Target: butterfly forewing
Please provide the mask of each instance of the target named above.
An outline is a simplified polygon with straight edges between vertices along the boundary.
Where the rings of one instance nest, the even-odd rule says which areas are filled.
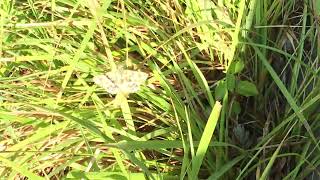
[[[113,94],[123,93],[127,94],[137,92],[139,89],[141,84],[145,82],[148,76],[146,73],[137,71],[129,70],[117,70],[108,72],[104,75],[99,75],[94,77],[94,82],[104,88],[108,93]]]
[[[98,75],[93,78],[93,81],[98,85],[105,89],[108,93],[112,94],[116,94],[118,93],[120,89],[114,82],[109,79],[107,75]]]
[[[128,81],[125,82],[136,82],[141,84],[146,81],[146,80],[148,76],[146,73],[137,71],[127,70],[123,73],[123,77]]]

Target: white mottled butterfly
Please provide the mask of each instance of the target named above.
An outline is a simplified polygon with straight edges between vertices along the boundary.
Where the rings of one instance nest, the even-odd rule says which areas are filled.
[[[118,69],[106,73],[106,74],[102,75],[98,75],[93,78],[93,81],[98,85],[105,89],[108,93],[112,94],[116,94],[120,93],[125,94],[133,93],[137,92],[140,88],[140,85],[144,83],[146,80],[148,76],[146,73],[137,71],[120,69]]]

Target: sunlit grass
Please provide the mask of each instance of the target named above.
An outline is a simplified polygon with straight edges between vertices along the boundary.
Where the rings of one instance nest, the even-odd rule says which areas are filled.
[[[9,179],[64,179],[104,179],[108,178],[119,179],[245,179],[250,178],[263,179],[276,176],[286,179],[302,179],[320,174],[317,169],[319,162],[318,128],[320,95],[319,90],[318,30],[317,14],[320,10],[313,1],[230,1],[197,1],[193,0],[179,1],[100,1],[96,0],[80,1],[59,0],[37,1],[18,1],[2,0],[0,4],[1,15],[0,22],[0,131],[2,135],[0,142],[0,176]],[[148,78],[137,93],[112,95],[93,82],[93,77],[122,67],[148,73]]]

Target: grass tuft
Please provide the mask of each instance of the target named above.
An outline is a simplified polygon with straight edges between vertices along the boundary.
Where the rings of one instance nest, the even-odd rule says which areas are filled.
[[[319,56],[319,18],[320,6],[314,0],[262,1],[253,0],[227,1],[192,0],[154,1],[109,0],[103,1],[46,0],[42,1],[24,0],[15,1],[1,0],[0,5],[0,131],[0,177],[7,179],[241,179],[319,179],[319,107],[320,103]],[[128,94],[121,92],[114,96],[93,82],[93,77],[121,68],[148,73],[148,79],[142,83],[137,92]],[[106,77],[116,89],[133,88],[138,84],[135,78],[120,74],[115,78]]]

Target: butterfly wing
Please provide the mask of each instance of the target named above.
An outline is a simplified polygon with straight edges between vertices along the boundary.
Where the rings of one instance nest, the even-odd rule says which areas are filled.
[[[120,92],[126,94],[137,92],[140,88],[140,85],[145,82],[148,76],[146,73],[137,71],[129,70],[117,70],[108,72],[104,75],[100,75],[96,76],[93,78],[94,82],[105,89],[108,93],[113,94],[117,94]]]
[[[146,73],[137,71],[128,70],[124,70],[122,74],[122,79],[123,77],[121,89],[122,90],[127,93],[132,93],[136,92],[140,89],[140,85],[145,82],[148,76]]]
[[[99,75],[94,77],[93,80],[96,84],[105,89],[108,93],[112,94],[116,94],[121,91],[120,90],[120,89],[110,77],[106,74],[107,75]]]
[[[123,73],[123,77],[125,78],[127,82],[138,82],[136,83],[141,84],[145,82],[148,76],[146,73],[137,71],[129,70],[125,70]]]
[[[141,85],[136,82],[126,82],[122,84],[122,92],[126,93],[126,94],[130,93],[134,93],[138,91],[139,91],[140,87],[140,86]]]

